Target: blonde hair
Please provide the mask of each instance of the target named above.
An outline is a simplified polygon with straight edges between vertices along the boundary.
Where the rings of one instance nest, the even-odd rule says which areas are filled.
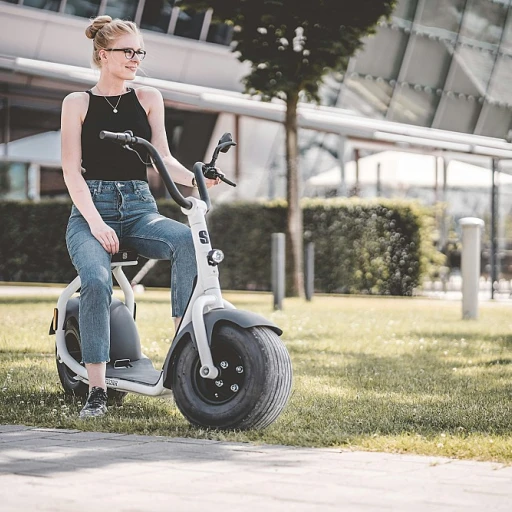
[[[116,39],[121,36],[127,34],[133,34],[138,36],[142,42],[142,37],[136,24],[132,22],[119,19],[113,19],[107,15],[99,16],[92,20],[90,25],[86,28],[85,33],[88,38],[93,40],[93,49],[92,62],[97,68],[101,68],[101,60],[99,56],[99,51],[109,48]]]

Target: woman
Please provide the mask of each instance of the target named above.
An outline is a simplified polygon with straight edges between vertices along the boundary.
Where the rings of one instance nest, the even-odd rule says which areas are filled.
[[[125,81],[134,79],[141,61],[145,56],[141,34],[134,23],[100,15],[86,28],[86,36],[93,40],[93,63],[101,70],[97,84],[88,91],[71,93],[63,100],[61,125],[62,141],[62,165],[65,182],[73,203],[66,234],[66,242],[71,259],[81,278],[80,309],[79,319],[82,347],[82,358],[87,370],[89,385],[88,399],[80,414],[81,418],[101,416],[107,412],[105,373],[109,359],[110,307],[112,291],[111,256],[119,251],[120,244],[131,247],[147,258],[171,260],[171,298],[174,321],[178,325],[191,293],[196,270],[195,256],[190,229],[183,224],[159,215],[147,182],[148,155],[142,151],[130,151],[118,145],[99,139],[100,130],[119,132],[127,130],[152,142],[162,156],[167,168],[176,183],[195,186],[194,175],[170,154],[165,130],[163,99],[159,91],[151,87],[129,88]],[[219,180],[207,180],[207,186],[215,185]]]

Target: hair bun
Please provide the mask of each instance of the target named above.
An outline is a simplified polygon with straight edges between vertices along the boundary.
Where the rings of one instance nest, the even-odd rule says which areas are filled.
[[[90,39],[94,39],[99,30],[100,30],[106,25],[112,22],[112,18],[107,15],[102,15],[104,16],[99,16],[92,20],[91,24],[86,28],[85,32],[86,36]]]

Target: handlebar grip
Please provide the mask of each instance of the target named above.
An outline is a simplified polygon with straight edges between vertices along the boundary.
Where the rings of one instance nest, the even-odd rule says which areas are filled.
[[[220,180],[229,185],[233,187],[234,187],[238,186],[233,182],[226,178],[222,176],[219,176]]]
[[[103,140],[109,140],[125,144],[132,143],[136,142],[137,138],[133,136],[133,133],[123,132],[113,132],[102,130],[99,135],[99,138]]]

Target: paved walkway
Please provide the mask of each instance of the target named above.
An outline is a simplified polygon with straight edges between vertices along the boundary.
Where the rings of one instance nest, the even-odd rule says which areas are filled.
[[[38,296],[51,296],[58,297],[65,287],[59,286],[46,286],[14,285],[0,283],[0,297],[29,296],[37,295]],[[420,293],[417,297],[421,297],[452,301],[462,301],[462,291],[446,291],[448,292],[426,290]],[[512,295],[508,292],[495,293],[494,302],[512,302]],[[482,290],[479,293],[479,301],[484,302],[488,302],[491,300],[490,291]],[[137,292],[143,291],[143,287],[142,290],[134,290]]]
[[[499,464],[405,455],[346,451],[335,449],[310,449],[177,438],[157,437],[0,425],[0,508],[2,512],[38,511],[65,512],[97,511],[186,512],[212,510],[249,512],[298,511],[390,511],[421,512],[425,511],[508,512],[512,510],[512,469]]]

